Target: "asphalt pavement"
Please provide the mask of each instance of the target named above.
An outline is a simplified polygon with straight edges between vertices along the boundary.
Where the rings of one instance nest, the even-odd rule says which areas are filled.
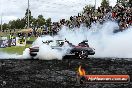
[[[44,60],[33,60],[29,59],[25,60],[20,60],[6,59],[0,60],[0,88],[76,88],[74,87],[81,88],[132,88],[132,82],[126,83],[113,83],[109,84],[101,83],[92,83],[80,84],[77,77],[78,71],[79,66],[81,66],[85,69],[86,73],[86,74],[99,75],[106,74],[106,75],[110,74],[114,75],[119,74],[130,75],[130,76],[132,80],[132,61],[129,61],[125,59],[121,59],[117,58],[116,59],[108,58],[102,58],[104,59],[98,58],[90,58],[83,60],[76,59],[72,58],[67,58],[69,59],[57,60],[52,60],[48,61]]]

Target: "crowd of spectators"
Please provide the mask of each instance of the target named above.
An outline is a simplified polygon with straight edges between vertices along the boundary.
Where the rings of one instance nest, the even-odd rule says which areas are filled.
[[[132,8],[128,6],[126,6],[126,7],[120,4],[118,4],[113,8],[112,15],[113,19],[115,19],[115,21],[119,24],[119,28],[121,31],[124,30],[131,25],[132,25],[132,13],[131,15],[132,11]]]
[[[50,34],[51,35],[55,35],[57,34],[60,29],[61,31],[62,26],[66,26],[70,28],[69,29],[75,28],[79,28],[82,25],[90,29],[91,25],[91,24],[96,23],[98,23],[103,24],[104,22],[109,20],[114,21],[118,23],[119,27],[117,30],[118,31],[122,31],[126,29],[130,26],[132,25],[132,8],[131,4],[129,5],[124,5],[120,3],[118,3],[113,7],[110,6],[106,7],[101,6],[96,9],[93,7],[88,7],[84,12],[80,13],[79,12],[77,16],[71,16],[68,20],[64,19],[62,19],[58,22],[51,22],[51,25],[48,27],[44,26],[40,28],[41,30],[42,31],[38,31],[38,28],[33,28],[33,32],[28,33],[28,37],[32,36],[33,35],[37,37],[38,36]],[[23,36],[26,34],[20,33],[19,32],[18,36]]]
[[[53,33],[54,34],[55,34],[60,30],[62,26],[66,26],[70,28],[80,27],[80,25],[83,25],[89,28],[90,28],[92,23],[96,23],[99,22],[100,24],[104,24],[102,23],[109,20],[117,22],[119,26],[119,29],[116,30],[121,31],[122,31],[126,29],[130,26],[132,25],[132,10],[131,5],[128,5],[126,6],[120,3],[118,3],[113,7],[110,6],[106,8],[101,6],[96,9],[92,8],[88,10],[83,13],[80,14],[80,13],[76,16],[71,16],[69,20],[61,19],[60,22],[52,23],[51,30]]]

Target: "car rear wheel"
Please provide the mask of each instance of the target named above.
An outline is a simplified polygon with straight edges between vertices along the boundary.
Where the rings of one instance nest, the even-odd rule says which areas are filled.
[[[78,54],[78,58],[83,59],[87,58],[88,56],[88,52],[86,51],[80,51]]]

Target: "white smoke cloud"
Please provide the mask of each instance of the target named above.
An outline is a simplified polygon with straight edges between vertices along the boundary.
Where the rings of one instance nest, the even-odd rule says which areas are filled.
[[[129,28],[122,32],[114,33],[112,32],[116,29],[118,29],[118,24],[114,22],[109,21],[102,24],[102,25],[98,23],[94,24],[91,25],[93,26],[89,29],[85,27],[76,28],[72,29],[66,28],[68,27],[63,27],[59,33],[55,36],[51,37],[51,36],[38,37],[38,38],[33,44],[33,46],[39,46],[39,52],[36,58],[47,60],[57,59],[61,60],[63,57],[67,52],[67,50],[71,49],[67,46],[62,47],[62,50],[53,49],[49,46],[42,43],[42,41],[51,40],[55,40],[62,39],[64,40],[65,38],[69,41],[75,45],[76,45],[82,41],[88,39],[90,47],[94,48],[95,50],[95,55],[92,57],[110,57],[127,58],[132,58],[132,40],[131,42],[132,36],[132,27]],[[0,52],[0,57],[5,58],[12,58],[10,57],[17,58],[22,58],[27,59],[25,58],[30,58],[29,51],[28,47],[24,52],[24,54],[23,55],[19,55],[13,54],[15,55],[2,54]]]
[[[49,46],[44,44],[45,45],[43,45],[39,47],[39,51],[37,57],[40,59],[49,60],[56,59],[61,60],[62,59],[62,55],[60,51],[55,49],[53,49]]]
[[[75,28],[73,32],[73,30],[68,30],[65,28],[62,29],[59,33],[59,35],[63,36],[63,38],[65,38],[71,42],[76,45],[80,42],[87,39],[89,40],[89,45],[94,48],[95,48],[95,53],[97,53],[93,56],[96,57],[111,57],[128,58],[132,58],[132,48],[131,44],[132,46],[132,40],[131,42],[132,36],[131,37],[132,33],[132,27],[129,28],[122,32],[117,33],[113,33],[113,30],[118,29],[118,24],[114,22],[107,22],[102,25],[101,25],[97,23],[98,24],[93,24],[91,28],[92,29],[88,29],[83,27],[79,28]]]
[[[129,28],[122,32],[117,33],[113,33],[114,30],[117,29],[118,29],[118,24],[114,22],[109,21],[107,22],[106,22],[102,25],[98,23],[94,24],[91,25],[93,26],[89,29],[85,27],[70,29],[66,27],[63,27],[60,32],[59,32],[57,36],[53,37],[55,38],[48,36],[42,38],[45,40],[49,40],[54,39],[52,40],[59,39],[65,39],[65,38],[69,41],[75,45],[76,45],[82,41],[88,39],[90,47],[95,48],[95,55],[92,57],[110,57],[127,58],[132,58],[132,40],[131,42],[132,36],[131,37],[132,32],[132,28]],[[38,56],[44,57],[44,59],[47,58],[49,59],[49,55],[51,60],[53,57],[56,58],[56,57],[60,59],[61,57],[62,59],[62,53],[59,52],[61,51],[52,51],[51,47],[46,48],[46,46],[41,46],[40,51]],[[39,41],[40,42],[35,44],[41,44],[42,40],[42,39],[39,38],[35,41]],[[52,55],[52,58],[51,57]]]
[[[29,48],[27,48],[23,51],[23,55],[20,55],[18,59],[26,59],[31,58],[30,54],[28,53],[30,53]]]
[[[67,54],[70,49],[71,49],[68,45],[64,44],[64,46],[60,47],[62,48],[56,49],[51,49],[53,48],[49,45],[45,45],[47,44],[42,43],[42,40],[44,42],[48,40],[53,40],[54,42],[53,41],[52,46],[56,46],[56,42],[55,41],[62,38],[58,38],[58,36],[50,37],[52,36],[45,36],[43,37],[38,37],[35,42],[34,42],[32,46],[38,46],[39,48],[39,52],[38,52],[36,57],[34,57],[39,59],[46,60],[50,60],[55,59],[62,60],[63,56],[65,56],[66,52]]]
[[[23,55],[20,55],[16,53],[17,54],[11,54],[4,52],[0,51],[0,59],[26,59],[31,58],[29,54],[29,48],[27,48],[23,51]]]
[[[16,54],[9,54],[2,52],[0,52],[0,59],[5,59],[9,58],[7,59],[17,58],[19,56]]]

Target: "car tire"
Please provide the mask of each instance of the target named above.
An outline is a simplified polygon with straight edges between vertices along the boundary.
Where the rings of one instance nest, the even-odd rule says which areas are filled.
[[[88,56],[88,52],[83,50],[78,53],[78,58],[81,59],[86,59]]]

